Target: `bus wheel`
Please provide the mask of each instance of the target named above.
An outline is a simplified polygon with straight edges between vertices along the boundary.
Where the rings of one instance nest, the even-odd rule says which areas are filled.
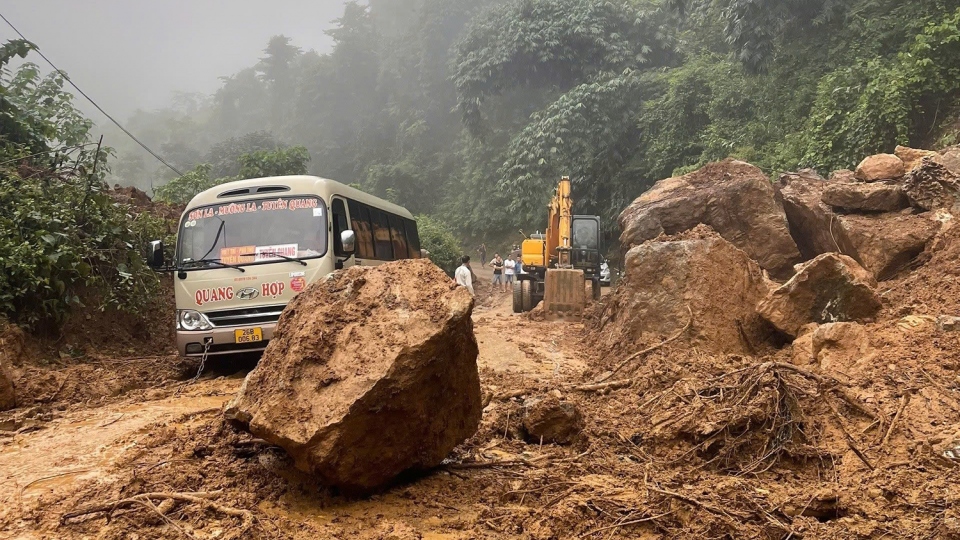
[[[514,282],[513,287],[513,313],[520,313],[524,311],[523,307],[522,296],[523,285],[526,281],[520,280]]]

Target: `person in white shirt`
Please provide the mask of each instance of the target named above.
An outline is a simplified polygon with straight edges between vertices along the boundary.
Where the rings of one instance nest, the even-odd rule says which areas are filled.
[[[512,254],[510,254],[504,264],[504,288],[509,291],[513,284],[514,278],[516,271],[516,263]]]
[[[466,287],[471,295],[475,295],[474,289],[472,283],[472,271],[469,265],[470,257],[464,255],[461,259],[462,264],[457,269],[455,273],[455,278],[458,285]]]

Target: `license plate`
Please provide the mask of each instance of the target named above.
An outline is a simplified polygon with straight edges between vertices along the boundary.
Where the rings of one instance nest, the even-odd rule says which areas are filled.
[[[235,342],[239,344],[259,342],[263,340],[262,333],[262,329],[258,327],[254,328],[235,330]]]

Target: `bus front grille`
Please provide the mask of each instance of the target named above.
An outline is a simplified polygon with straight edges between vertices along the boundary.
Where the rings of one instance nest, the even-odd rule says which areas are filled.
[[[216,327],[245,326],[268,323],[273,323],[277,322],[285,306],[283,305],[276,305],[272,306],[263,306],[252,308],[245,308],[226,310],[206,313],[208,320]]]

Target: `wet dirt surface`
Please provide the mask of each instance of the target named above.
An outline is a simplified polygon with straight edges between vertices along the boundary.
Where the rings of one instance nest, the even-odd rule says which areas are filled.
[[[38,421],[27,421],[19,431],[0,432],[0,538],[136,538],[122,532],[123,526],[111,533],[101,531],[102,520],[86,521],[79,527],[60,524],[55,513],[68,509],[63,505],[89,502],[84,494],[122,484],[124,492],[138,478],[177,470],[177,462],[185,459],[162,448],[166,442],[219,421],[221,407],[234,395],[242,382],[241,374],[225,376],[232,366],[224,362],[195,383],[170,381],[167,385],[119,397],[106,404],[79,404],[54,406]],[[302,533],[292,532],[293,538],[353,531],[357,533],[381,527],[369,538],[404,538],[404,524],[414,523],[419,534],[408,538],[462,538],[464,528],[471,528],[490,508],[478,502],[458,501],[456,496],[422,501],[416,492],[448,492],[467,479],[462,473],[439,472],[362,500],[331,501],[328,494],[317,494],[315,489],[287,489],[274,500],[264,496],[254,505],[267,519],[300,523]],[[580,377],[587,365],[571,339],[583,326],[579,323],[549,323],[530,321],[526,316],[512,313],[510,294],[487,291],[473,316],[480,353],[478,362],[485,391],[494,392],[519,386],[551,387]],[[295,485],[307,483],[276,448],[257,456],[257,466]],[[502,451],[488,441],[483,455],[496,459],[513,457],[514,451]],[[206,537],[202,528],[192,528],[188,534],[197,538]],[[486,411],[503,408],[503,404],[494,402]],[[177,537],[171,525],[168,533]],[[188,438],[203,436],[189,433]]]

